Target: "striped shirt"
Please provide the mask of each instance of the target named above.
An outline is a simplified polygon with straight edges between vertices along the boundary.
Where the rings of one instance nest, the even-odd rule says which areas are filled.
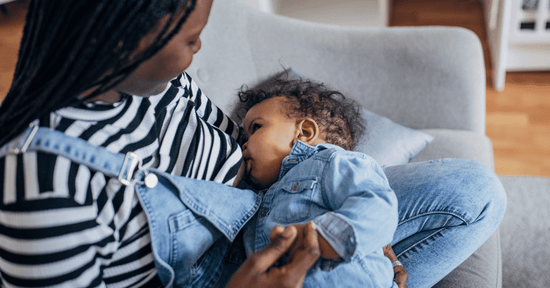
[[[133,188],[124,186],[116,179],[57,155],[30,151],[22,155],[8,155],[0,158],[0,268],[3,287],[20,286],[107,287],[161,287],[153,259],[147,221]],[[77,137],[115,153],[135,152],[143,159],[144,167],[153,167],[172,174],[229,184],[233,184],[242,160],[242,152],[234,139],[238,134],[238,127],[204,95],[188,75],[185,73],[172,81],[163,93],[147,98],[128,96],[118,103],[73,107],[61,109],[38,121],[40,126],[47,126],[73,137]]]

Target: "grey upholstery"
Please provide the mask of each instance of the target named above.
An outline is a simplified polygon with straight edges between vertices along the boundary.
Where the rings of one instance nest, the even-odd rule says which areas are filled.
[[[442,27],[373,29],[322,25],[259,12],[226,0],[216,0],[209,22],[202,36],[203,48],[196,56],[189,70],[201,88],[221,106],[228,107],[235,102],[235,91],[243,84],[252,85],[281,69],[282,65],[291,66],[304,75],[325,83],[357,99],[363,107],[408,127],[429,129],[438,128],[468,130],[484,134],[485,120],[485,77],[482,47],[476,35],[467,29]]]
[[[479,39],[471,31],[459,28],[430,27],[416,28],[357,28],[316,24],[264,13],[235,3],[230,0],[216,0],[207,26],[202,35],[202,49],[196,56],[188,71],[205,93],[228,114],[234,115],[233,106],[237,102],[236,91],[244,84],[253,86],[284,67],[292,67],[301,73],[341,91],[357,100],[363,107],[408,127],[421,129],[437,138],[413,161],[455,157],[477,160],[490,167],[494,167],[491,141],[485,136],[485,75],[483,53]],[[501,267],[500,240],[498,230],[481,248],[441,282],[438,287],[501,287]]]
[[[507,192],[508,198],[507,212],[500,228],[503,254],[503,288],[531,288],[550,287],[550,220],[550,181],[550,177],[535,177],[501,176],[501,181]]]
[[[436,159],[443,157],[450,158],[455,158],[470,159],[478,161],[491,168],[494,168],[494,163],[491,140],[486,136],[482,134],[470,131],[445,129],[421,129],[421,131],[431,135],[435,138],[429,145],[414,158],[411,162],[417,162]]]

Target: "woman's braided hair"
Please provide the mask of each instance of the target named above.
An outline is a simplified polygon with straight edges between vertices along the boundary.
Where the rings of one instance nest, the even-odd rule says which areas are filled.
[[[0,147],[17,136],[35,119],[41,118],[58,109],[76,104],[80,101],[94,98],[114,87],[123,80],[142,63],[164,47],[179,30],[195,7],[197,0],[31,0],[28,7],[25,26],[12,86],[0,106]],[[160,31],[155,41],[138,56],[133,53],[144,36],[155,29]],[[78,99],[77,95],[92,88],[95,89],[84,99]],[[158,27],[160,19],[169,15],[168,20],[162,27]]]
[[[241,104],[239,116],[242,118],[247,111],[255,105],[268,99],[281,96],[286,98],[287,117],[301,119],[306,118],[310,118],[316,121],[327,143],[337,145],[347,150],[353,150],[361,137],[365,132],[366,123],[360,115],[360,108],[359,104],[337,91],[331,90],[321,83],[317,83],[306,79],[290,77],[288,71],[284,71],[265,82],[261,83],[258,87],[249,89],[244,86],[238,94]]]

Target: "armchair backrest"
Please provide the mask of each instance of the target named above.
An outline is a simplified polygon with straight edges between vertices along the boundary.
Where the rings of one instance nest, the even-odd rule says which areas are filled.
[[[480,42],[474,33],[466,29],[446,27],[386,28],[369,28],[334,26],[307,22],[262,12],[230,0],[215,0],[208,23],[202,35],[202,49],[196,55],[188,71],[198,84],[216,104],[229,114],[233,114],[233,105],[237,102],[236,91],[244,84],[251,86],[286,67],[292,67],[303,75],[324,83],[355,99],[365,108],[412,128],[439,128],[467,130],[485,133],[485,75],[483,54]]]

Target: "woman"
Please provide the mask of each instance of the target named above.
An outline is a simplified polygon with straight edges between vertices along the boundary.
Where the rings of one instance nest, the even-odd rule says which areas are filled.
[[[143,166],[158,168],[170,173],[232,185],[242,161],[239,146],[229,135],[239,130],[201,94],[186,75],[168,83],[186,69],[201,45],[199,34],[207,22],[212,0],[132,1],[119,1],[31,1],[13,84],[0,109],[0,147],[16,137],[33,121],[40,126],[49,127],[115,153],[133,151],[143,159]],[[19,286],[45,286],[63,284],[73,287],[110,286],[159,287],[161,283],[153,258],[148,222],[132,186],[126,186],[99,171],[57,155],[31,151],[23,154],[0,157],[3,174],[0,178],[3,200],[0,210],[3,216],[0,249],[3,261],[0,265],[3,283]],[[247,261],[233,282],[234,287],[257,286],[267,283],[277,287],[287,283],[291,288],[299,281],[318,256],[314,232],[304,243],[307,248],[298,260],[282,269],[268,269],[290,245],[296,236],[296,230],[291,227],[274,231],[272,245]],[[205,145],[211,145],[213,152],[203,156]]]
[[[38,1],[30,1],[19,58],[11,89],[0,107],[0,146],[16,139],[31,123],[52,129],[115,153],[135,152],[142,160],[144,166],[171,174],[213,181],[229,185],[236,183],[243,155],[233,139],[239,133],[232,122],[208,100],[185,74],[171,81],[189,66],[193,56],[200,48],[200,32],[206,23],[212,0],[90,1]],[[153,287],[162,285],[151,247],[150,223],[133,187],[121,185],[119,180],[89,167],[56,155],[32,152],[0,156],[0,165],[5,172],[0,178],[3,200],[0,206],[2,228],[0,245],[2,278],[4,282],[19,286],[43,286],[61,284],[76,287],[109,285],[144,287]],[[502,190],[493,174],[476,163],[452,161],[389,167],[385,172],[398,196],[401,224],[393,243],[400,259],[410,272],[410,287],[432,285],[475,251],[496,228],[502,219],[505,203]],[[276,269],[270,267],[298,236],[295,228],[278,228],[272,232],[272,245],[249,258],[235,274],[229,284],[235,287],[292,287],[297,285],[319,255],[315,234],[309,225],[301,253],[295,261]],[[449,218],[436,219],[432,215],[441,207],[440,203],[447,203],[439,213]],[[477,236],[472,241],[462,241],[472,233]],[[470,173],[456,173],[466,167]],[[423,192],[411,194],[423,186]],[[441,185],[427,186],[437,181]],[[473,197],[477,192],[484,197]]]

